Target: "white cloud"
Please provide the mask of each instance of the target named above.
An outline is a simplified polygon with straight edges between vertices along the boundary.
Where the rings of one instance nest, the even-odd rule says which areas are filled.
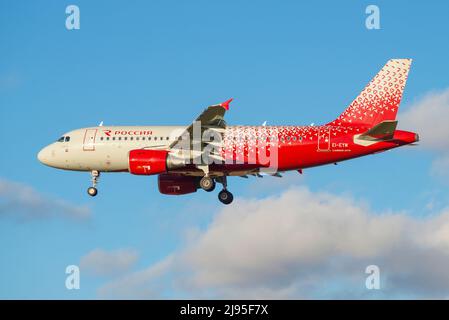
[[[142,299],[155,298],[162,298],[162,294],[164,291],[164,285],[167,286],[163,282],[170,270],[176,268],[172,257],[170,256],[165,259],[143,270],[126,275],[118,280],[112,281],[101,287],[98,291],[99,296],[103,298],[138,298]]]
[[[95,275],[106,276],[112,275],[124,272],[129,270],[135,263],[138,259],[138,255],[137,251],[130,249],[121,249],[109,252],[101,249],[94,249],[86,255],[80,259],[80,267],[83,272],[85,271],[89,274]]]
[[[311,193],[307,188],[292,188],[279,196],[262,199],[237,199],[233,205],[223,208],[208,227],[182,249],[155,265],[106,284],[98,291],[102,297],[151,297],[164,296],[168,292],[179,298],[187,297],[248,298],[312,298],[321,297],[368,298],[376,294],[385,297],[446,297],[449,292],[449,209],[439,215],[423,219],[412,218],[402,213],[376,213],[353,200],[325,193]],[[365,288],[365,267],[371,264],[379,265],[381,272],[381,292],[372,292]]]
[[[410,106],[410,108],[399,116],[400,127],[420,133],[420,147],[435,151],[440,154],[433,164],[432,170],[435,174],[449,176],[449,89],[429,93],[415,103]]]
[[[37,191],[30,186],[0,178],[0,217],[11,217],[21,221],[26,221],[39,218],[58,217],[65,217],[77,219],[85,219],[89,217],[91,213],[90,209],[85,206],[71,204],[61,199],[47,197]]]
[[[429,93],[414,103],[404,112],[398,117],[400,126],[406,129],[418,132],[422,140],[420,143],[423,147],[434,150],[447,152],[449,148],[449,89],[447,89],[442,91]]]

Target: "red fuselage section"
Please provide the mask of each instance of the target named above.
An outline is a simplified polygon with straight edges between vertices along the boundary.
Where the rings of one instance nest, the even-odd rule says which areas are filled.
[[[279,171],[297,170],[322,165],[338,162],[380,152],[418,141],[418,135],[412,132],[396,130],[392,138],[387,140],[369,141],[357,139],[360,135],[369,129],[362,126],[327,126],[274,126],[270,127],[234,126],[228,127],[224,135],[223,146],[221,152],[226,161],[224,165],[216,164],[211,166],[216,170],[232,171],[274,166]]]

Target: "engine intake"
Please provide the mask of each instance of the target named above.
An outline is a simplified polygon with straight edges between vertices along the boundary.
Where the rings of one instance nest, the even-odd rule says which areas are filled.
[[[170,170],[178,168],[185,166],[185,161],[171,154],[166,150],[155,150],[138,149],[129,151],[129,158],[128,169],[130,173],[137,175],[153,175],[167,172]]]

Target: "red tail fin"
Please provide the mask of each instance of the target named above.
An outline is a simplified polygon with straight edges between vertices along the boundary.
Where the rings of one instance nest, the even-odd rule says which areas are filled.
[[[327,124],[330,125],[362,125],[366,127],[372,127],[386,120],[395,120],[396,116],[402,97],[403,91],[405,86],[412,60],[410,59],[393,59],[388,61],[378,74],[372,79],[360,94],[340,116],[335,120]]]

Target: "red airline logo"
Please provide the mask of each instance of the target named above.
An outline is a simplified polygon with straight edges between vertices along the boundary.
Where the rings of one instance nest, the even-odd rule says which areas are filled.
[[[152,131],[150,130],[118,130],[113,132],[112,130],[103,130],[104,134],[107,136],[111,136],[111,134],[116,135],[120,135],[139,136],[143,135],[145,136],[152,135]]]

